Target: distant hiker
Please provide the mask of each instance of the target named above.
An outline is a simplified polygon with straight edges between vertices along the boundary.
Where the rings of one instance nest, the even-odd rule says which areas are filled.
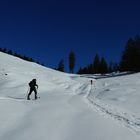
[[[92,86],[93,82],[91,79],[91,82],[90,80]]]
[[[27,98],[27,100],[30,100],[30,96],[33,91],[34,91],[35,95],[35,99],[37,99],[37,93],[38,85],[36,83],[36,79],[33,79],[33,80],[29,82],[30,91],[29,92]],[[36,90],[36,88],[37,88],[37,89]]]
[[[91,88],[95,88],[95,82],[97,81],[93,80],[90,80]]]

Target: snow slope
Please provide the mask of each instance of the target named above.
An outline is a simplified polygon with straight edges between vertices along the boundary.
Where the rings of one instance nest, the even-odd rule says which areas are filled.
[[[90,79],[81,77],[77,75],[71,75],[59,72],[39,65],[34,63],[24,61],[18,58],[2,53],[0,53],[0,90],[1,88],[0,97],[0,140],[25,140],[29,139],[34,140],[90,140],[139,140],[140,136],[139,120],[140,116],[139,111],[139,78],[140,74],[119,77],[94,80],[94,85],[90,86]],[[35,77],[39,86],[39,95],[41,98],[37,100],[33,100],[29,101],[25,100],[28,92],[28,82]],[[32,93],[32,99],[35,97]]]

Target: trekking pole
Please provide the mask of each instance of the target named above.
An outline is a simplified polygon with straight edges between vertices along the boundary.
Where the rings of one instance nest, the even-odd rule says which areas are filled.
[[[29,91],[30,90],[28,86],[28,89],[26,95],[26,99],[28,97]]]
[[[40,96],[38,96],[38,87],[36,88],[37,94],[37,98],[40,98]]]

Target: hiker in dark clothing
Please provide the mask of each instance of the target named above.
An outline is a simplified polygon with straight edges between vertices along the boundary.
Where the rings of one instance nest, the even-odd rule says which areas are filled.
[[[33,91],[34,91],[35,95],[35,99],[37,99],[37,93],[38,85],[36,83],[36,79],[32,79],[34,80],[30,81],[29,85],[30,89],[29,93],[27,97],[27,100],[30,100],[30,96]],[[37,90],[36,88],[37,86]]]
[[[91,79],[91,82],[90,80],[92,86],[93,82]]]

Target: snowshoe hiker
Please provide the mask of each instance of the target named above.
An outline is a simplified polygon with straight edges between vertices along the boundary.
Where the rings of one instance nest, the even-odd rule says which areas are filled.
[[[91,79],[91,82],[90,80],[92,86],[93,82]]]
[[[36,83],[36,79],[33,79],[33,80],[29,82],[30,91],[29,92],[27,98],[27,100],[30,100],[30,96],[33,91],[34,91],[35,95],[35,101],[37,98],[37,93],[38,85]],[[36,88],[37,86],[37,90]]]

